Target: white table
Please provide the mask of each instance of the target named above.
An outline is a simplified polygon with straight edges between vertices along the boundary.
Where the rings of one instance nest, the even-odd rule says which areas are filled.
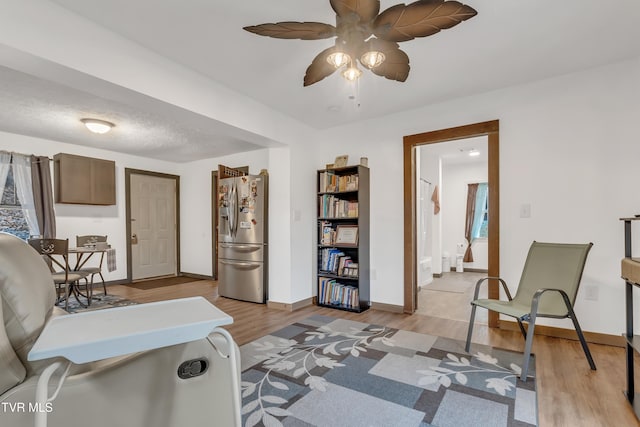
[[[229,358],[232,371],[234,406],[236,417],[236,424],[240,426],[240,391],[236,373],[238,363],[233,340],[229,333],[219,326],[232,324],[234,319],[201,297],[187,298],[99,310],[57,317],[48,322],[28,355],[29,362],[56,357],[63,357],[71,362],[65,363],[55,362],[45,369],[39,379],[36,390],[36,404],[43,405],[54,400],[72,363],[81,364],[184,343],[206,338],[211,333],[220,334],[227,342],[229,354],[225,355],[216,350],[221,356]],[[60,366],[65,366],[65,371],[59,381],[58,388],[51,397],[47,396],[49,379]],[[36,413],[36,427],[45,427],[47,422],[47,413],[43,411]]]

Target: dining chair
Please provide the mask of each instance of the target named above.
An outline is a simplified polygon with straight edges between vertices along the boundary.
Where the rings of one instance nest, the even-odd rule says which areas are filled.
[[[588,254],[593,244],[578,244],[544,243],[534,241],[529,249],[515,297],[512,297],[505,281],[497,277],[488,277],[480,279],[476,284],[465,349],[469,353],[476,308],[481,307],[515,318],[525,339],[525,348],[521,373],[521,379],[526,382],[535,326],[536,317],[563,318],[571,318],[586,357],[592,370],[597,370],[573,308]],[[481,284],[490,279],[498,280],[502,286],[507,297],[507,301],[492,299],[478,299]],[[526,331],[522,322],[529,323]]]
[[[105,255],[104,251],[100,253],[100,258],[97,266],[82,267],[77,271],[86,272],[91,282],[91,296],[93,293],[93,285],[94,277],[97,273],[101,279],[103,287],[104,295],[107,295],[107,291],[105,281],[102,272],[102,267]],[[76,246],[79,248],[83,247],[87,245],[92,245],[98,243],[107,243],[107,235],[76,235]]]
[[[57,295],[56,305],[62,303],[61,294],[61,288],[64,288],[64,295],[65,309],[67,309],[70,295],[73,294],[78,302],[83,305],[79,298],[79,292],[80,280],[87,278],[88,272],[75,271],[70,267],[68,249],[68,239],[57,239],[37,238],[28,240],[29,245],[50,262],[47,263],[50,268],[53,281],[56,287]],[[86,282],[85,289],[88,306],[91,302],[89,284],[90,283]],[[56,271],[56,265],[60,270]]]

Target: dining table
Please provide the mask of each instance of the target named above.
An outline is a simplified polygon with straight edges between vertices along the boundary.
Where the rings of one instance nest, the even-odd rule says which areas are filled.
[[[76,262],[72,269],[75,271],[79,271],[91,258],[95,254],[106,254],[107,258],[107,271],[111,272],[116,270],[115,253],[115,249],[110,247],[88,246],[83,247],[76,247],[67,249],[69,254],[76,254]]]

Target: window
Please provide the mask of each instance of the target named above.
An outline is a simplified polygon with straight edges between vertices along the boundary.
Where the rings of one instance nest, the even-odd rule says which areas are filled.
[[[476,199],[474,216],[471,237],[472,235],[472,239],[481,238],[488,238],[488,188],[487,183],[479,183],[476,195]]]
[[[487,238],[488,236],[488,193],[485,198],[484,207],[482,212],[481,221],[481,222],[477,236],[473,236],[476,238]]]
[[[8,174],[6,180],[4,191],[0,200],[0,231],[14,235],[24,240],[28,239],[30,235],[29,228],[22,209],[18,195],[13,175],[13,168],[9,168]]]

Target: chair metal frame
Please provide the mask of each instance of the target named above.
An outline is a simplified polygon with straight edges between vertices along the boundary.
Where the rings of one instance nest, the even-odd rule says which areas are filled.
[[[91,301],[88,281],[85,287],[87,294],[86,296],[79,292],[78,288],[80,279],[86,279],[89,273],[72,270],[69,263],[68,243],[68,239],[59,239],[37,238],[28,240],[29,245],[37,251],[41,255],[46,258],[49,262],[47,263],[52,274],[53,280],[56,287],[57,297],[56,304],[60,304],[63,300],[65,303],[65,311],[68,307],[68,303],[71,292],[82,306],[85,305],[79,300],[79,295],[83,295],[87,298],[87,303],[89,306]],[[60,292],[60,285],[64,285],[65,291],[64,300],[61,299]],[[64,279],[53,277],[53,275],[59,275],[64,272]],[[58,266],[62,271],[55,271],[54,265]],[[63,262],[55,258],[56,255],[62,257]]]
[[[465,351],[469,352],[475,317],[476,310],[478,306],[516,318],[521,332],[525,340],[525,347],[520,379],[526,381],[527,377],[535,328],[535,322],[537,317],[560,318],[567,318],[571,319],[588,362],[592,370],[596,370],[596,366],[592,357],[582,330],[573,309],[573,305],[575,301],[586,261],[587,256],[593,244],[584,245],[586,250],[584,256],[580,259],[579,272],[574,294],[570,297],[565,290],[554,288],[539,288],[533,295],[529,312],[519,317],[490,308],[483,306],[482,301],[478,299],[480,288],[485,281],[496,280],[501,284],[509,302],[514,300],[505,281],[498,277],[486,277],[477,281],[473,299],[471,303],[472,307],[465,347]],[[567,310],[566,314],[560,315],[538,313],[541,297],[548,292],[554,292],[560,295]],[[526,267],[535,245],[546,245],[535,241],[531,245],[525,264]],[[528,329],[524,327],[523,322],[528,322]],[[576,247],[576,245],[566,244],[566,246]],[[564,244],[552,244],[556,246]]]
[[[101,252],[100,259],[97,267],[78,268],[78,271],[82,271],[87,273],[90,275],[91,287],[91,296],[93,296],[93,289],[94,277],[97,273],[100,277],[102,282],[103,287],[104,295],[107,295],[107,290],[105,281],[104,277],[102,273],[102,269],[105,253],[106,252]],[[82,247],[89,243],[96,243],[107,242],[107,235],[76,235],[76,247]]]

